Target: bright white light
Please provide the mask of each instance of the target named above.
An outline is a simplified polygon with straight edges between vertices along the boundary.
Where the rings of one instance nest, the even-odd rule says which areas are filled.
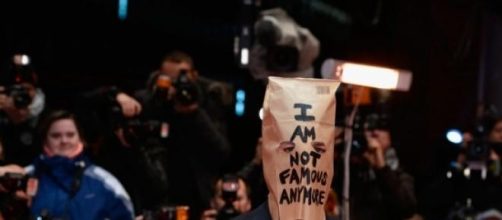
[[[452,177],[452,172],[450,171],[448,171],[446,175],[448,179],[451,179]]]
[[[321,70],[323,78],[339,80],[344,83],[382,89],[390,89],[394,90],[407,91],[410,89],[412,80],[412,75],[410,71],[404,70],[387,68],[375,66],[353,63],[340,60],[328,59],[323,64]]]
[[[249,61],[249,50],[246,48],[242,48],[241,51],[241,64],[244,65],[248,65]]]
[[[235,105],[235,114],[238,116],[243,116],[245,111],[245,104],[242,102],[237,102]]]
[[[452,130],[447,131],[446,137],[449,142],[456,144],[461,144],[463,140],[463,138],[462,134],[459,130],[455,129],[450,129]]]
[[[244,102],[246,97],[246,94],[244,90],[240,89],[236,92],[236,100],[239,102]]]
[[[15,64],[18,65],[24,65],[22,66],[28,65],[30,64],[30,60],[29,56],[28,56],[24,54],[16,54],[13,59]]]
[[[26,55],[22,55],[21,58],[21,64],[24,65],[28,65],[30,62],[29,57]]]
[[[260,120],[263,120],[263,116],[264,112],[263,113],[263,108],[260,108],[259,112],[259,116]]]
[[[469,168],[465,168],[467,169],[464,169],[464,175],[466,178],[470,178],[470,175],[471,173]]]
[[[397,87],[399,73],[397,70],[358,64],[346,63],[342,65],[341,81],[347,83],[383,89],[393,89]]]

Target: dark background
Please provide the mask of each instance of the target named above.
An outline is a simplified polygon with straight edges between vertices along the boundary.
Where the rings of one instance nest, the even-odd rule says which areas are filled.
[[[149,73],[157,68],[163,55],[173,49],[185,50],[193,56],[197,67],[202,75],[232,83],[235,88],[244,88],[248,93],[245,116],[233,118],[230,126],[233,145],[236,150],[233,160],[229,162],[229,169],[236,169],[252,157],[255,143],[260,131],[260,122],[257,113],[262,100],[263,86],[253,81],[246,69],[239,68],[233,53],[233,39],[239,32],[242,24],[241,1],[235,0],[204,1],[186,0],[181,1],[165,0],[129,0],[128,17],[123,21],[118,19],[117,10],[118,0],[80,0],[68,1],[2,0],[0,4],[0,61],[5,64],[13,53],[22,52],[30,54],[40,77],[41,86],[48,97],[49,104],[58,107],[69,107],[69,101],[74,95],[101,85],[116,84],[128,91],[143,87]],[[497,65],[501,51],[485,49],[496,43],[501,47],[494,36],[502,36],[500,29],[493,31],[500,22],[500,2],[483,0],[352,0],[310,1],[302,0],[272,1],[262,0],[260,8],[282,6],[302,25],[310,29],[321,42],[321,55],[315,63],[317,70],[323,60],[329,57],[412,70],[413,74],[413,84],[410,92],[393,92],[390,103],[395,131],[394,140],[400,144],[398,149],[403,165],[416,177],[418,190],[429,180],[440,165],[447,160],[447,148],[443,145],[445,130],[454,127],[466,128],[474,121],[476,105],[481,102],[491,102],[485,97],[497,98],[496,91],[484,87],[486,81],[493,82],[493,72],[489,69]],[[350,17],[349,21],[338,20],[327,12],[342,11]],[[478,81],[480,74],[485,77]]]

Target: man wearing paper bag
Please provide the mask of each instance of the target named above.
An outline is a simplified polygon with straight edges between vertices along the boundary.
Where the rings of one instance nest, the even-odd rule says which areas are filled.
[[[329,80],[269,77],[269,81],[264,102],[264,115],[262,128],[263,142],[263,165],[265,179],[269,190],[268,201],[263,204],[249,214],[236,218],[240,220],[318,220],[331,219],[326,216],[324,209],[333,176],[335,106],[335,92],[340,82]]]

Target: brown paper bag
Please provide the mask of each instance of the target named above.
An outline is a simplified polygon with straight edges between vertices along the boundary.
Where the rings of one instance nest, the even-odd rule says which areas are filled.
[[[324,205],[327,199],[333,176],[333,166],[335,127],[335,92],[339,85],[337,81],[330,80],[270,77],[264,101],[264,115],[262,128],[263,142],[263,155],[264,175],[270,192],[268,200],[270,214],[274,220],[325,220]]]

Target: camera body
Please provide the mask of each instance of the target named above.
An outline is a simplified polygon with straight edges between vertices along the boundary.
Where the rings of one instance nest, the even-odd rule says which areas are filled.
[[[175,101],[183,105],[188,106],[196,103],[199,99],[199,95],[197,87],[195,83],[191,81],[186,70],[182,70],[177,78],[174,83],[175,91],[176,89]]]
[[[114,130],[118,129],[122,129],[125,140],[129,143],[133,145],[141,145],[148,139],[153,138],[161,140],[167,139],[169,135],[169,124],[167,120],[153,119],[143,119],[139,117],[128,119],[123,116],[121,107],[119,105],[115,105],[111,107],[111,115],[110,117],[112,126]]]
[[[197,103],[199,99],[199,93],[197,85],[190,78],[188,74],[187,70],[181,70],[177,78],[173,79],[166,75],[160,74],[157,76],[155,84],[153,88],[153,97],[155,102],[163,105],[170,106],[174,103],[177,103],[182,105],[187,106]],[[173,98],[170,95],[170,89],[174,89],[175,93]]]
[[[27,88],[21,84],[13,84],[15,85],[8,86],[3,93],[12,98],[14,103],[15,107],[19,109],[27,108],[31,103],[33,99],[32,98],[29,93],[29,92],[28,88]]]
[[[8,173],[10,172],[3,174],[5,175],[0,177],[0,184],[10,193],[20,190],[26,189],[27,184],[28,180],[28,177],[23,174],[19,173]]]
[[[224,206],[220,209],[217,216],[217,220],[228,220],[238,216],[240,214],[238,210],[237,211],[233,205],[233,204],[237,199],[237,193],[239,189],[239,181],[238,177],[231,175],[226,175],[222,180],[222,197],[225,202]]]
[[[502,155],[502,143],[498,143],[492,142],[488,140],[488,135],[489,131],[484,123],[477,123],[474,128],[473,137],[472,141],[468,142],[466,154],[467,161],[488,161],[490,158],[490,154],[493,149],[498,155]]]
[[[352,125],[353,133],[352,146],[351,151],[351,155],[358,156],[363,154],[368,148],[368,144],[366,138],[365,131],[370,131],[378,129],[382,129],[387,130],[389,129],[388,116],[385,114],[378,114],[375,113],[366,115],[363,119],[363,115],[356,115],[353,126]]]

